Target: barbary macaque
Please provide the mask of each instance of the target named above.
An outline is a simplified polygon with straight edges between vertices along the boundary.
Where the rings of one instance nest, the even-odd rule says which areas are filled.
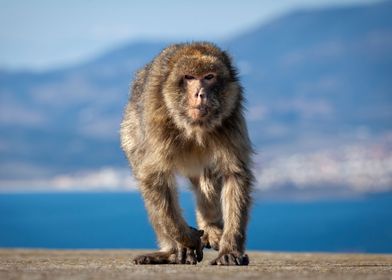
[[[137,256],[134,260],[134,264],[195,264],[203,259],[203,247],[218,250],[218,256],[210,263],[214,265],[248,265],[249,259],[245,252],[246,230],[251,199],[251,189],[253,177],[250,167],[252,150],[243,113],[243,91],[235,69],[228,54],[207,41],[172,45],[166,48],[137,73],[131,89],[131,93],[121,125],[121,145],[129,161],[140,188],[151,223],[155,231],[160,248],[158,252]],[[181,213],[177,195],[175,177],[176,173],[189,178],[197,203],[196,215],[199,230],[188,226]]]

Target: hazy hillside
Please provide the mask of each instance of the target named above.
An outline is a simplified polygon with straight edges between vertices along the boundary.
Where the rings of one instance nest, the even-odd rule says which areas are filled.
[[[392,39],[392,1],[374,5],[311,11],[298,11],[219,44],[232,53],[239,68],[246,92],[248,110],[247,114],[252,140],[259,153],[256,157],[256,170],[262,163],[264,172],[258,177],[260,187],[266,189],[276,186],[311,186],[323,184],[366,189],[391,189],[392,183]],[[75,183],[81,185],[95,184],[122,185],[129,175],[125,170],[126,162],[119,148],[118,133],[122,110],[127,99],[129,83],[135,70],[153,57],[166,44],[165,42],[131,44],[111,51],[95,60],[65,69],[41,73],[0,71],[0,186],[34,182],[38,185],[52,184],[60,182],[66,187]]]

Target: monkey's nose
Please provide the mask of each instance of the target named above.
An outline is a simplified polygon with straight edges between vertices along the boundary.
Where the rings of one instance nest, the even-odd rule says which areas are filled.
[[[195,95],[196,99],[197,98],[203,99],[206,98],[206,95],[204,90],[202,89],[200,89]]]

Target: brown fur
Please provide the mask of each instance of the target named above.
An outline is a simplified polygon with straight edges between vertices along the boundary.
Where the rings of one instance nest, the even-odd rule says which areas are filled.
[[[251,147],[243,114],[243,98],[242,89],[235,70],[228,55],[212,44],[203,42],[169,46],[137,73],[132,88],[132,94],[126,108],[121,126],[121,141],[122,147],[132,166],[134,175],[138,180],[148,213],[162,252],[137,257],[134,263],[195,263],[202,260],[202,246],[210,247],[219,250],[219,255],[211,264],[234,265],[247,265],[248,259],[244,253],[248,213],[251,201],[250,194],[253,177],[250,168]],[[189,227],[182,216],[178,202],[174,176],[178,172],[191,180],[197,200],[197,220],[200,231]],[[212,81],[205,78],[208,73],[215,73]],[[194,104],[202,106],[202,109],[192,109]],[[189,76],[194,77],[198,80],[189,80]]]

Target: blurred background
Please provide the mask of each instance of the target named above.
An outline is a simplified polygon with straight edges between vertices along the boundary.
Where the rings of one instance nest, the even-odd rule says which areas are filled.
[[[48,1],[0,0],[0,247],[83,248],[155,248],[155,240],[139,193],[119,144],[119,126],[123,109],[127,101],[130,82],[136,70],[148,61],[169,43],[198,40],[213,41],[232,54],[244,85],[247,102],[246,115],[252,141],[256,150],[254,170],[257,178],[254,194],[255,200],[249,227],[248,248],[254,250],[392,253],[392,1],[346,0],[181,1],[177,0],[159,1]],[[194,225],[194,202],[185,180],[179,177],[181,204],[189,224]]]

